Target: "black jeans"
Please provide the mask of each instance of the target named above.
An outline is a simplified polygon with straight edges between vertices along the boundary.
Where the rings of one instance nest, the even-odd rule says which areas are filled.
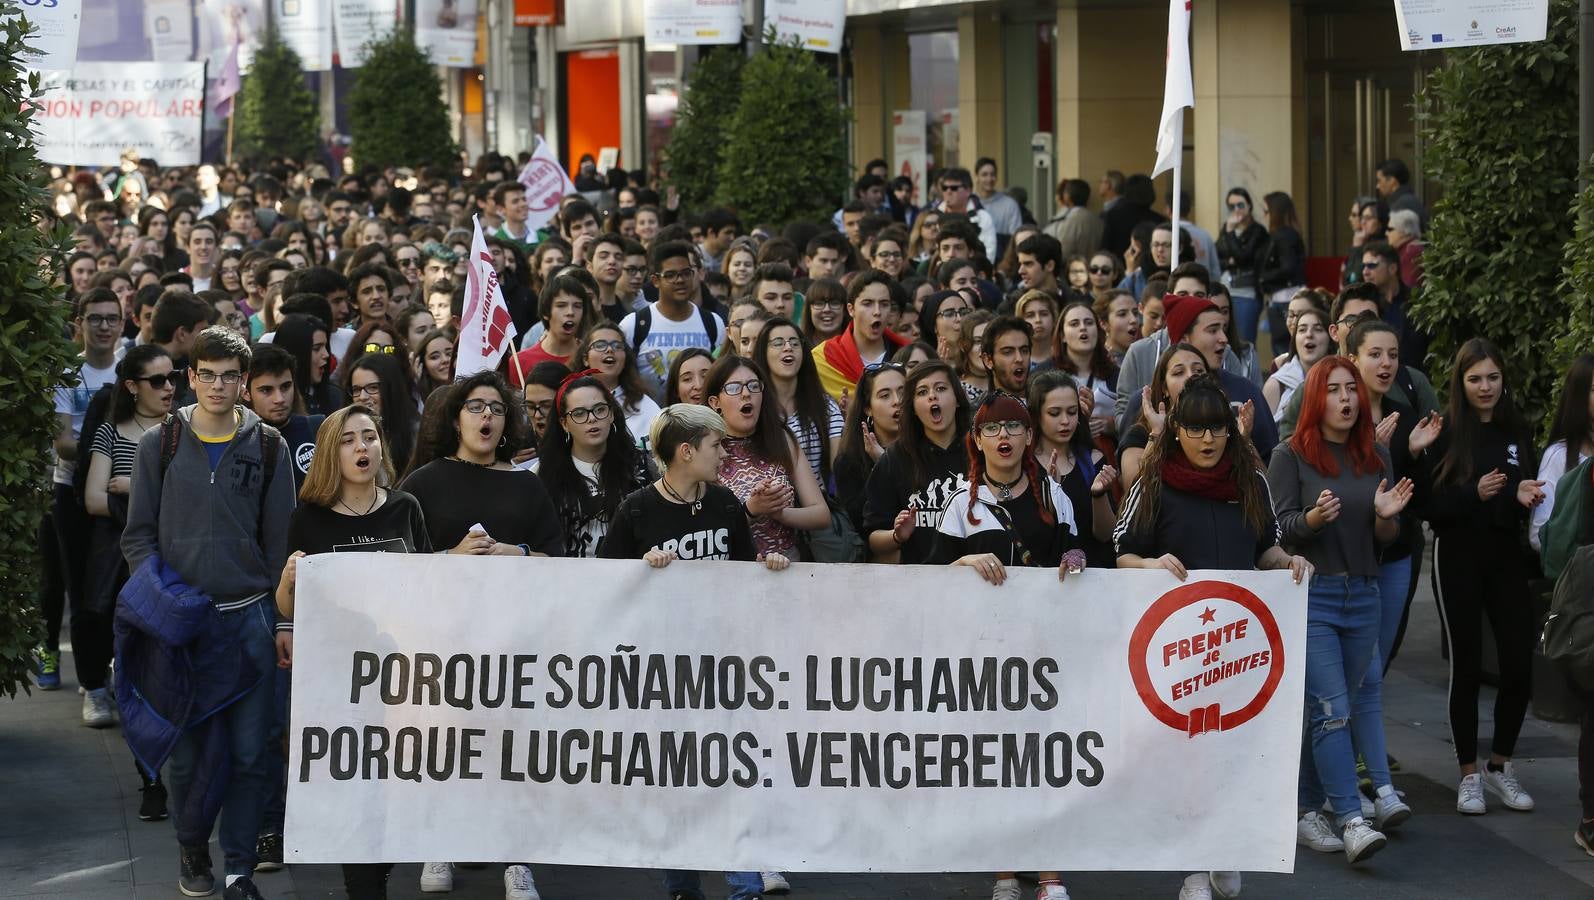
[[[87,691],[105,687],[107,670],[113,654],[112,618],[115,608],[97,612],[88,609],[84,578],[90,536],[89,519],[71,486],[58,484],[54,486],[51,516],[58,545],[58,560],[62,578],[72,611],[70,630],[74,654],[74,665],[79,685]]]

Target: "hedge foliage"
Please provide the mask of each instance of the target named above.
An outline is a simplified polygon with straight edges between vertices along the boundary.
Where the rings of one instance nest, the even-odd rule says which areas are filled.
[[[836,83],[812,53],[792,43],[776,44],[772,28],[766,38],[767,48],[744,64],[739,102],[725,131],[716,202],[736,209],[744,223],[779,223],[800,220],[828,221],[847,191],[850,173],[844,134],[848,115],[838,100]]]
[[[1573,235],[1571,201],[1577,193],[1578,153],[1577,93],[1578,4],[1573,0],[1552,0],[1546,41],[1446,51],[1446,64],[1431,73],[1418,101],[1426,112],[1424,163],[1429,173],[1444,184],[1445,198],[1434,209],[1424,254],[1425,284],[1411,304],[1412,319],[1435,335],[1428,362],[1436,384],[1443,384],[1456,349],[1467,339],[1481,334],[1497,344],[1510,364],[1507,374],[1529,421],[1542,421],[1560,381],[1555,335],[1566,335],[1571,305],[1563,291],[1564,254]],[[1594,274],[1588,264],[1571,269],[1586,287]],[[1583,322],[1588,323],[1587,300],[1583,298]],[[1586,239],[1576,253],[1588,254]]]
[[[68,245],[68,230],[61,224],[51,232],[42,231],[39,223],[49,214],[48,169],[38,160],[31,128],[32,111],[24,105],[39,92],[38,76],[28,72],[28,62],[22,55],[31,25],[8,3],[0,21],[0,391],[7,399],[0,407],[0,692],[13,698],[19,686],[27,691],[31,654],[42,638],[42,619],[37,605],[41,566],[38,530],[49,500],[50,447],[56,428],[52,391],[75,353],[73,345],[64,337],[68,316],[63,300],[64,289],[57,281]]]
[[[257,51],[249,74],[244,77],[238,98],[234,128],[234,147],[237,157],[257,163],[271,157],[287,157],[302,161],[314,158],[320,146],[319,100],[308,88],[302,62],[295,51],[282,40],[275,24],[268,24],[264,41]]]
[[[725,47],[706,54],[699,60],[681,97],[676,122],[665,152],[669,164],[665,182],[676,189],[684,206],[689,209],[702,209],[711,203],[715,194],[727,129],[739,101],[744,57],[737,47]]]
[[[1580,192],[1573,214],[1576,223],[1572,240],[1565,247],[1564,279],[1559,294],[1565,305],[1565,322],[1559,329],[1553,359],[1558,372],[1564,373],[1574,359],[1580,354],[1594,351],[1594,160],[1585,161],[1585,179],[1587,186]]]
[[[407,29],[399,28],[368,45],[366,63],[354,72],[355,81],[347,99],[353,158],[360,167],[419,166],[430,165],[452,168],[457,162],[458,149],[453,140],[441,81],[427,53],[420,49]]]

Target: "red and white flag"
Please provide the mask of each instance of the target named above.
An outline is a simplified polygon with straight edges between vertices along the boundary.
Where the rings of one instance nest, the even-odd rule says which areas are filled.
[[[557,215],[561,203],[565,196],[577,193],[573,183],[550,146],[539,134],[534,152],[520,173],[517,180],[526,187],[526,197],[528,204],[527,226],[534,231],[541,228]]]
[[[1191,0],[1170,0],[1164,100],[1156,143],[1157,159],[1152,173],[1154,177],[1179,166],[1182,161],[1184,109],[1194,105],[1189,43]]]
[[[506,351],[510,348],[514,337],[513,321],[504,299],[492,257],[487,247],[480,222],[477,217],[474,226],[456,356],[455,373],[457,377],[467,377],[481,371],[495,369]]]
[[[229,118],[232,114],[235,96],[241,90],[241,80],[239,66],[239,43],[235,42],[231,47],[220,73],[210,89],[213,100],[212,112],[219,118]]]

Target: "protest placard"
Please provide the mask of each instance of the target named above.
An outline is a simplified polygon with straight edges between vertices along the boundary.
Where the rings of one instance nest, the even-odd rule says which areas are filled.
[[[137,148],[140,156],[158,160],[163,165],[197,165],[200,161],[205,89],[205,68],[203,62],[79,63],[73,69],[41,72],[41,95],[30,102],[40,160],[63,165],[104,166],[116,165],[124,148]]]
[[[757,871],[963,871],[1105,869],[1291,871],[1304,673],[1305,590],[1285,572],[1196,572],[1183,584],[1164,571],[1088,571],[1059,584],[1055,569],[1016,569],[996,588],[970,570],[928,566],[798,565],[777,574],[752,563],[677,562],[662,571],[624,561],[328,554],[299,562],[286,844],[290,863],[442,859]]]

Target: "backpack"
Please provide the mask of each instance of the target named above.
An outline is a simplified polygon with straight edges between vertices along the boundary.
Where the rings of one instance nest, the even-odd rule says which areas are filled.
[[[1594,545],[1586,544],[1575,550],[1562,570],[1554,590],[1550,615],[1546,618],[1541,637],[1541,649],[1546,658],[1557,666],[1576,687],[1585,692],[1594,691]]]
[[[1586,516],[1590,513],[1590,471],[1594,456],[1561,475],[1555,486],[1555,504],[1549,519],[1540,529],[1541,564],[1545,575],[1552,580],[1559,579],[1580,545],[1589,542],[1589,537],[1583,533]]]
[[[261,456],[263,463],[263,476],[259,508],[257,512],[257,540],[263,540],[263,522],[267,498],[275,472],[278,454],[283,439],[278,431],[262,421],[257,428]],[[182,419],[176,415],[168,415],[160,427],[160,471],[163,484],[167,470],[177,454],[180,444],[181,435],[186,429]]]
[[[107,421],[113,391],[120,382],[114,381],[99,388],[91,397],[78,438],[76,448],[76,461],[73,473],[72,487],[78,506],[85,506],[86,488],[90,458],[94,438],[101,425]]]
[[[640,354],[642,345],[650,332],[653,316],[653,308],[651,304],[637,311],[632,344],[632,357],[637,358]],[[718,341],[718,330],[714,314],[702,306],[696,306],[698,315],[708,337],[709,345],[706,349],[713,350]]]

